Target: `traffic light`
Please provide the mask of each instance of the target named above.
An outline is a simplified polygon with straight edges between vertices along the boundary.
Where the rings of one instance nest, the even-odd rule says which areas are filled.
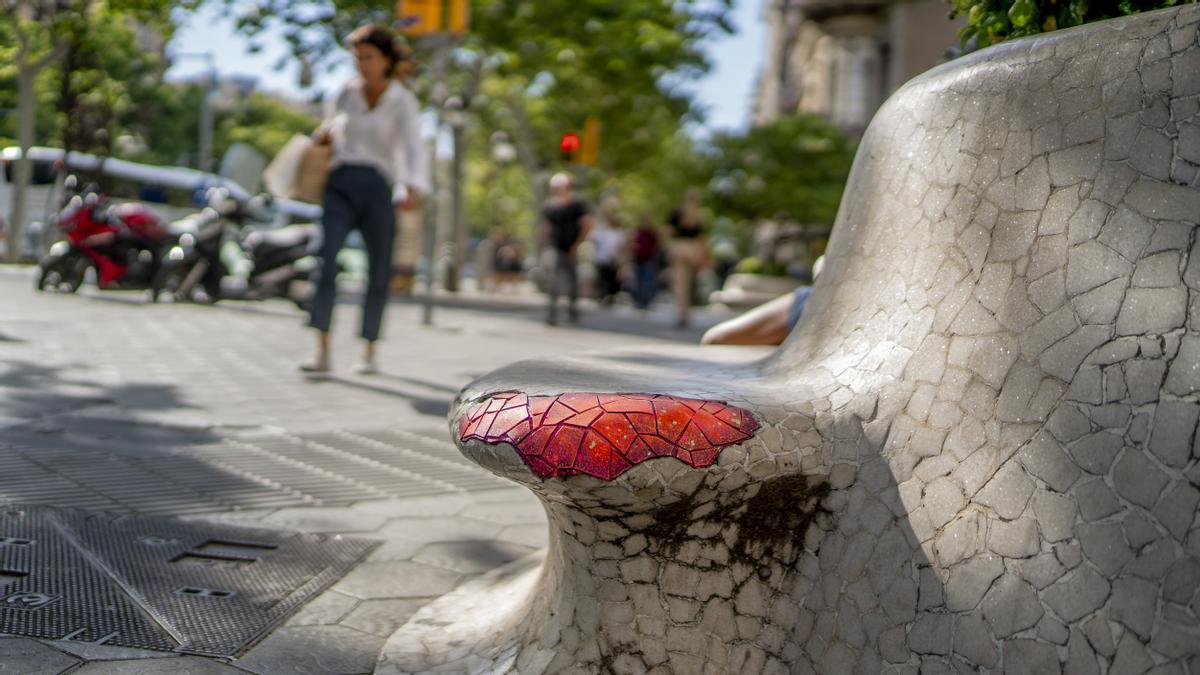
[[[581,140],[578,134],[571,132],[563,134],[560,140],[559,147],[563,160],[568,163],[575,163],[577,154],[579,153],[581,146]]]

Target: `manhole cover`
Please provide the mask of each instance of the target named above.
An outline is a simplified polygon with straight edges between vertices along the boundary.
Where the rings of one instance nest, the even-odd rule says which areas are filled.
[[[221,656],[235,655],[344,574],[379,543],[329,535],[311,535],[169,519],[25,505],[0,505],[0,633],[32,637]]]

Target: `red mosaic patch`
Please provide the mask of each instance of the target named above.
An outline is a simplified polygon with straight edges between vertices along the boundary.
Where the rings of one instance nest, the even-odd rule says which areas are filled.
[[[459,423],[460,441],[474,439],[492,443],[511,443],[534,473],[544,478],[587,474],[603,480],[613,480],[637,463],[656,457],[672,456],[698,469],[714,464],[722,448],[748,440],[758,428],[758,423],[747,411],[718,402],[648,394],[612,394],[568,393],[555,396],[530,396],[517,392],[503,392],[474,405]]]

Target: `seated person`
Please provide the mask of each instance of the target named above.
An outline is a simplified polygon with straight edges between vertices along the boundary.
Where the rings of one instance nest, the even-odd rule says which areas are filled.
[[[786,294],[752,309],[741,315],[723,322],[708,330],[701,339],[701,345],[775,346],[782,343],[797,323],[812,291],[812,286],[801,286],[791,293]],[[823,255],[813,265],[813,283],[823,268],[824,260]]]

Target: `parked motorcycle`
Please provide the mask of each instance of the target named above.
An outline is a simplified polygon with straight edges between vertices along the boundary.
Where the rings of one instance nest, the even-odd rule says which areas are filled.
[[[37,289],[73,293],[82,285],[87,269],[95,267],[97,285],[101,290],[120,289],[148,289],[157,273],[162,251],[169,240],[170,235],[161,218],[148,207],[133,203],[110,205],[95,185],[88,185],[70,199],[58,216],[57,225],[63,238],[53,244],[40,262],[36,283]],[[74,189],[75,181],[70,177],[67,182],[68,189]]]
[[[177,224],[178,242],[166,252],[152,289],[156,296],[165,296],[177,301],[195,301],[216,302],[223,299],[258,300],[275,297],[289,298],[302,308],[306,306],[317,261],[311,254],[321,235],[317,225],[308,224],[273,227],[276,219],[272,201],[268,195],[259,195],[241,203],[219,189],[209,197],[209,208]]]

